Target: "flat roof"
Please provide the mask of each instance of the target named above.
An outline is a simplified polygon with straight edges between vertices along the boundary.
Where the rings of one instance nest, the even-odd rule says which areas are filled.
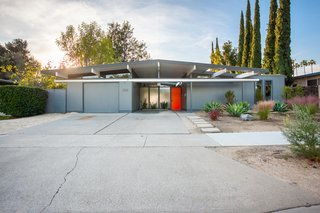
[[[155,60],[151,60],[128,62],[108,64],[97,65],[93,66],[81,67],[62,69],[48,70],[43,70],[42,73],[56,76],[59,79],[74,79],[84,77],[92,76],[105,77],[106,75],[123,74],[129,73],[135,78],[149,78],[153,79],[158,78],[184,78],[188,77],[192,74],[199,75],[211,75],[214,73],[213,70],[217,71],[226,70],[225,77],[232,77],[229,75],[231,71],[241,73],[249,73],[245,76],[264,74],[268,73],[268,70],[264,69],[219,65],[206,63],[188,62],[157,59]],[[222,76],[225,74],[221,74]]]
[[[313,72],[315,73],[310,73],[302,75],[292,77],[294,78],[292,79],[300,79],[310,77],[318,76],[319,75],[320,77],[320,72]]]

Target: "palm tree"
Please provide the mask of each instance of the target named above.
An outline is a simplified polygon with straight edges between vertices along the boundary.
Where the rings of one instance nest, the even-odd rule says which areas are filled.
[[[301,68],[303,65],[304,69],[304,74],[306,74],[305,68],[308,64],[308,61],[307,60],[303,60],[300,62]]]
[[[308,61],[308,65],[312,66],[311,67],[311,71],[313,74],[313,65],[317,64],[316,63],[316,61],[312,59]]]
[[[298,69],[300,66],[300,64],[296,62],[295,58],[293,61],[292,59],[292,65],[293,69],[295,69],[296,73],[296,77],[298,74]]]

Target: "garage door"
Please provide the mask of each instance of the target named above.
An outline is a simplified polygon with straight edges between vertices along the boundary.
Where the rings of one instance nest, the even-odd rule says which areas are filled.
[[[118,112],[119,106],[118,87],[119,87],[118,83],[84,83],[84,112],[91,113],[97,113],[114,112]]]

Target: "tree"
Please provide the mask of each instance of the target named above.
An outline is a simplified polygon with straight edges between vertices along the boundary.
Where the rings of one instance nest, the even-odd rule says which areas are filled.
[[[260,11],[259,0],[256,0],[255,5],[254,21],[253,32],[252,43],[251,48],[250,63],[250,67],[259,68],[261,68],[261,42],[260,23]]]
[[[213,64],[223,64],[223,60],[220,50],[218,40],[218,38],[216,38],[216,44],[214,56],[213,60]]]
[[[242,64],[242,60],[244,44],[244,34],[245,36],[244,27],[244,20],[243,11],[241,11],[240,20],[240,28],[238,44],[238,51],[237,62],[237,66],[241,66]]]
[[[76,32],[75,27],[72,25],[67,26],[65,32],[61,32],[60,38],[57,39],[56,42],[60,49],[66,52],[66,57],[69,62],[76,66],[87,66],[99,64],[116,62],[114,51],[112,46],[112,42],[110,38],[101,28],[96,22],[92,22],[88,24],[84,22],[78,26],[78,32]]]
[[[251,47],[252,39],[252,28],[251,13],[250,2],[249,0],[247,1],[246,18],[245,32],[244,45],[242,57],[242,64],[240,64],[244,67],[248,67],[249,66],[250,56]]]
[[[232,47],[232,42],[228,40],[228,41],[223,44],[222,51],[222,56],[223,58],[222,63],[225,65],[232,66],[236,66],[237,60],[237,49]]]
[[[311,71],[313,74],[313,65],[317,64],[316,63],[316,61],[312,59],[308,61],[308,65],[312,66],[311,67]]]
[[[308,61],[307,60],[303,60],[300,62],[300,66],[304,68],[304,74],[306,74],[306,72],[305,67],[308,66]]]
[[[128,21],[124,21],[121,26],[119,23],[115,22],[108,24],[109,28],[108,29],[108,36],[111,38],[115,54],[116,59],[122,62],[137,61],[150,58],[150,57],[146,49],[147,49],[146,43],[142,42],[144,41],[139,41],[133,36],[133,32],[134,28],[133,29]]]
[[[214,48],[214,44],[212,40],[211,45],[211,53],[210,58],[211,64],[214,64],[214,59],[215,55]]]
[[[275,46],[275,38],[276,40],[275,31],[276,23],[277,11],[278,7],[277,0],[271,0],[270,3],[269,22],[268,24],[267,35],[265,43],[264,55],[263,62],[263,68],[268,69],[271,74],[274,73],[274,66]]]
[[[290,4],[290,0],[280,0],[280,6],[277,12],[276,24],[275,33],[276,37],[275,48],[275,52],[274,63],[275,61],[274,73],[278,74],[282,74],[286,76],[286,84],[291,85],[293,81],[292,76],[293,78],[293,72],[291,56],[291,25]]]

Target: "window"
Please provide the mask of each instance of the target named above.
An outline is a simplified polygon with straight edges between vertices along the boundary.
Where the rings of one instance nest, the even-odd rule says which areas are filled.
[[[261,101],[263,100],[262,89],[262,82],[261,80],[257,82],[256,81],[255,90],[255,102]]]
[[[314,80],[308,80],[307,82],[307,86],[317,86],[317,79],[312,79]]]
[[[272,100],[272,81],[270,80],[266,80],[265,83],[265,100]]]

